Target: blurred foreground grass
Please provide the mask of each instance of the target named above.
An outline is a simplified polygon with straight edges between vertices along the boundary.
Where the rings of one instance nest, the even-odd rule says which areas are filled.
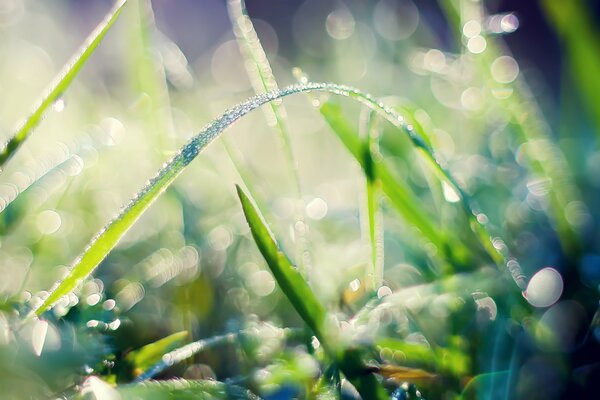
[[[142,0],[79,3],[8,0],[0,4],[0,133],[7,144],[0,156],[0,383],[5,398],[354,398],[435,399],[590,398],[598,383],[600,252],[597,223],[600,164],[595,73],[600,52],[591,9],[584,1],[539,3],[560,43],[564,66],[559,99],[553,100],[543,80],[530,87],[527,77],[537,73],[512,55],[503,40],[523,23],[515,13],[493,13],[494,4],[468,0],[347,2],[307,0],[293,9],[289,32],[276,32],[276,21],[251,20],[242,1],[208,1],[199,9],[183,3]],[[189,19],[201,22],[207,39],[172,27]],[[181,49],[196,42],[198,50]],[[180,45],[166,34],[170,28]],[[570,27],[567,18],[582,22]]]

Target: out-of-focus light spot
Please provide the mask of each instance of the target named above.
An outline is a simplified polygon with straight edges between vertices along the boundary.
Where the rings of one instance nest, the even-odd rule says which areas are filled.
[[[109,117],[101,121],[99,125],[101,132],[100,139],[101,143],[107,146],[113,146],[120,143],[125,131],[125,127],[121,121],[115,118]]]
[[[52,210],[46,210],[37,215],[36,221],[36,225],[40,233],[45,234],[51,234],[56,232],[60,227],[62,221],[60,215],[56,211]]]
[[[462,92],[461,97],[461,103],[465,109],[469,110],[474,111],[480,110],[483,106],[483,101],[484,99],[481,92],[481,89],[474,87],[469,87]]]
[[[517,30],[519,26],[519,21],[516,15],[511,13],[503,16],[500,21],[500,27],[503,32],[509,33],[513,32]]]
[[[306,205],[306,213],[308,217],[314,220],[319,220],[323,218],[327,215],[328,209],[327,203],[323,199],[319,198],[315,198]]]
[[[212,57],[211,64],[211,69],[212,75],[217,84],[233,92],[243,91],[248,89],[251,85],[246,72],[243,61],[240,54],[238,46],[235,40],[231,40],[221,44],[215,51]]]
[[[481,31],[481,25],[478,21],[474,20],[469,20],[471,21],[466,22],[463,27],[463,33],[465,37],[470,38],[480,35]]]
[[[390,348],[386,347],[385,347],[380,350],[380,358],[387,361],[392,361],[394,353],[393,352]]]
[[[84,163],[83,159],[79,156],[77,155],[73,155],[65,164],[62,169],[68,176],[75,176],[80,174],[84,167]]]
[[[485,313],[488,318],[492,321],[496,319],[497,315],[497,306],[494,300],[490,297],[486,295],[482,296],[474,295],[476,304],[479,312]]]
[[[530,280],[524,293],[525,297],[530,304],[535,307],[547,307],[555,303],[561,296],[563,289],[563,281],[562,277],[558,271],[550,267],[546,267],[537,272]]]
[[[487,224],[489,221],[488,216],[482,213],[480,213],[476,215],[476,217],[477,221],[481,224]]]
[[[343,40],[349,38],[353,34],[355,26],[355,21],[350,11],[347,7],[343,7],[337,9],[329,14],[326,19],[326,29],[328,34],[333,38],[337,40]]]
[[[97,293],[91,295],[86,298],[86,302],[89,306],[93,306],[97,304],[101,299],[101,295]]]
[[[115,331],[113,330],[117,330],[120,326],[121,324],[121,320],[119,319],[115,319],[115,320],[108,324],[109,329]]]
[[[548,194],[552,186],[552,180],[548,178],[540,178],[538,179],[534,179],[530,180],[527,184],[527,188],[531,194],[542,197]]]
[[[579,201],[572,201],[566,205],[565,210],[565,216],[568,222],[572,225],[576,227],[580,227],[585,225],[592,220],[592,218],[587,207],[583,202]]]
[[[115,300],[119,306],[123,311],[127,311],[140,301],[144,297],[145,293],[144,287],[138,282],[131,282],[116,294]]]
[[[275,288],[275,282],[272,276],[269,272],[261,270],[256,272],[249,277],[248,282],[248,286],[251,291],[256,295],[262,297],[266,296],[272,293]]]
[[[547,310],[541,318],[536,327],[535,335],[539,345],[546,350],[567,352],[572,350],[576,345],[577,336],[585,329],[586,312],[582,305],[573,300],[568,300],[559,302]]]
[[[113,310],[115,308],[116,304],[116,303],[114,299],[109,299],[105,301],[102,306],[104,310],[109,311]]]
[[[63,112],[66,106],[66,101],[62,97],[58,99],[53,103],[52,108],[55,112],[59,112],[57,113]]]
[[[519,26],[519,21],[516,15],[512,13],[506,14],[498,14],[494,15],[489,18],[487,23],[487,27],[489,31],[496,34],[511,33],[517,30]]]
[[[48,330],[48,322],[43,320],[38,320],[34,322],[34,324],[31,333],[31,342],[34,353],[36,356],[40,356],[42,352],[46,338]]]
[[[458,194],[455,189],[451,187],[448,183],[444,182],[442,182],[443,195],[444,195],[445,200],[452,203],[460,201],[460,198]]]
[[[417,8],[411,0],[382,0],[377,3],[373,12],[373,20],[375,28],[380,35],[387,40],[396,41],[408,38],[415,32],[419,23],[419,13]]]
[[[507,56],[500,56],[492,63],[491,68],[491,72],[493,79],[500,83],[509,83],[515,80],[519,73],[519,68],[517,63],[513,57]]]
[[[493,88],[491,91],[493,96],[496,98],[501,100],[509,98],[513,93],[513,89],[509,87],[504,87],[500,88]]]
[[[219,251],[223,251],[227,249],[232,243],[233,238],[231,232],[224,226],[218,226],[211,231],[208,236],[208,242],[211,247],[215,250]]]
[[[361,283],[362,282],[358,279],[354,279],[354,280],[350,282],[349,287],[352,290],[350,291],[356,292],[360,289]]]
[[[498,237],[494,237],[492,240],[492,246],[498,250],[502,251],[506,249],[506,245],[504,241],[502,239]]]
[[[445,56],[443,52],[437,49],[431,49],[426,52],[424,58],[423,63],[424,61],[424,67],[429,70],[435,72],[440,72],[444,68],[446,64],[446,60]]]
[[[471,53],[475,54],[479,54],[484,52],[487,46],[487,43],[484,37],[478,35],[469,39],[467,43],[467,48]]]
[[[381,299],[384,297],[392,294],[392,290],[387,286],[381,286],[377,291],[377,296],[380,300]]]

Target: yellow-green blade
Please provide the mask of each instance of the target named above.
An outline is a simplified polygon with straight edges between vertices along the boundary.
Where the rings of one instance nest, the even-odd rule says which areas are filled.
[[[8,141],[0,152],[0,168],[11,158],[40,122],[46,110],[54,104],[62,96],[83,66],[96,49],[121,12],[123,7],[127,2],[127,0],[119,0],[111,10],[85,41],[78,51],[67,64],[63,67],[47,90],[47,94],[45,94],[34,108],[32,112],[19,126],[14,134]]]

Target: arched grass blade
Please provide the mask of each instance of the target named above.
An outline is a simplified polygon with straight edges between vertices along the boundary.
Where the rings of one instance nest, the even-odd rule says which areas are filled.
[[[354,88],[328,83],[309,83],[288,86],[282,89],[253,97],[229,110],[213,121],[183,147],[180,152],[165,164],[158,173],[112,221],[92,240],[86,250],[75,262],[66,278],[54,287],[45,301],[39,306],[34,308],[33,313],[39,315],[63,296],[69,293],[98,266],[123,236],[154,201],[174,180],[196,156],[218,136],[222,131],[247,113],[269,102],[292,94],[313,91],[321,91],[349,97],[370,107],[396,126],[403,129],[403,125],[399,122],[399,116],[391,109],[376,101],[373,97]],[[410,130],[405,131],[417,148],[421,149],[437,168],[436,170],[460,193],[466,210],[472,212],[464,192],[456,183],[450,174],[439,163],[430,148]],[[479,239],[485,242],[491,240],[491,236],[486,235],[486,229],[475,220],[476,227],[482,233]],[[505,256],[496,253],[503,261]]]
[[[127,2],[127,0],[119,0],[107,15],[103,21],[97,26],[74,56],[61,70],[47,90],[47,94],[45,94],[34,108],[33,112],[20,124],[15,133],[9,140],[0,152],[0,168],[11,158],[41,120],[46,110],[56,102],[62,96],[85,63],[93,53],[98,46],[121,12],[123,7]]]
[[[351,349],[343,349],[333,338],[335,332],[328,331],[325,326],[326,311],[317,299],[309,285],[287,257],[280,249],[259,212],[248,197],[239,186],[236,186],[237,191],[243,210],[254,240],[282,291],[303,320],[311,329],[319,340],[323,347],[335,361],[338,366],[365,399],[382,399],[386,398],[385,392],[373,375],[367,369],[358,352]]]

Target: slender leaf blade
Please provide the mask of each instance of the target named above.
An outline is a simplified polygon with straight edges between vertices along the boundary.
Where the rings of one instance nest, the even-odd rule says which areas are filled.
[[[276,280],[282,290],[306,324],[312,329],[319,338],[325,338],[324,324],[326,312],[324,308],[317,299],[309,285],[283,252],[279,248],[269,229],[258,211],[249,198],[240,187],[236,185],[237,192],[247,221],[254,239]]]
[[[63,67],[47,90],[47,94],[41,98],[31,114],[20,124],[15,133],[8,141],[0,152],[0,167],[2,167],[13,155],[41,121],[46,110],[62,96],[88,59],[94,52],[120,14],[127,0],[119,0],[114,6],[104,19],[92,32],[85,41],[78,51],[67,64]]]

